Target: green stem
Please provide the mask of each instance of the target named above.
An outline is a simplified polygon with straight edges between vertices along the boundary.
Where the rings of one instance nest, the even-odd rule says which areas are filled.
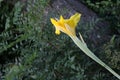
[[[76,37],[72,36],[70,36],[71,38],[78,47],[87,55],[95,61],[105,68],[115,76],[119,79],[120,79],[120,75],[119,75],[107,65],[101,60],[92,52],[91,52],[85,44],[80,40]]]

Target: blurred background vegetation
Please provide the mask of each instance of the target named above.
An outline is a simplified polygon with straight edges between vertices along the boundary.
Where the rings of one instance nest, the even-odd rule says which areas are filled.
[[[81,51],[79,49],[72,41],[69,37],[64,34],[62,34],[59,36],[55,35],[53,25],[51,24],[49,19],[52,17],[57,17],[62,14],[61,13],[53,11],[50,12],[49,15],[45,15],[45,9],[50,5],[51,1],[49,0],[29,0],[25,3],[18,1],[16,1],[0,0],[0,80],[118,80],[114,76],[98,64],[92,60]],[[101,59],[112,68],[119,74],[120,74],[120,13],[119,15],[120,11],[119,12],[120,6],[120,1],[118,0],[95,0],[97,1],[89,0],[77,0],[84,4],[95,12],[96,12],[99,17],[108,21],[110,25],[111,32],[110,37],[111,35],[111,38],[108,42],[97,48],[89,43],[87,43],[91,48],[93,52],[97,52],[99,55],[97,56]],[[82,36],[86,38],[84,39],[89,41],[86,34],[84,34],[85,33],[89,31],[89,28],[87,27],[86,31],[85,31]],[[78,30],[84,30],[84,28],[80,29],[78,26]],[[63,11],[62,15],[65,12]],[[66,13],[68,12],[67,10]]]

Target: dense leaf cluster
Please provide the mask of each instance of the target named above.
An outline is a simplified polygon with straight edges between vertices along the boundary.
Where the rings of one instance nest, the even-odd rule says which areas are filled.
[[[60,15],[58,12],[50,11],[48,15],[45,14],[46,8],[46,6],[49,6],[49,0],[29,0],[27,1],[26,10],[23,10],[24,5],[21,5],[24,3],[18,2],[14,4],[8,1],[3,0],[5,1],[0,1],[0,80],[5,80],[3,79],[10,80],[118,80],[98,64],[93,61],[81,52],[68,36],[62,34],[58,36],[54,34],[54,28],[49,19],[52,17]],[[119,58],[118,58],[120,51],[119,49],[120,45],[116,42],[119,42],[119,36],[117,36],[113,38],[112,37],[111,41],[101,47],[101,49],[99,53],[101,53],[100,57],[106,59],[107,64],[110,60],[111,62],[109,63],[111,67],[117,70],[120,70],[118,63],[120,62]],[[102,54],[104,54],[105,53],[104,57]],[[100,14],[101,16],[104,14]],[[85,36],[87,35],[83,35],[83,37]],[[87,45],[91,46],[90,44]],[[78,29],[79,30],[82,28]],[[87,41],[87,36],[86,39]],[[93,50],[94,51],[97,49]],[[111,54],[108,53],[110,52]]]

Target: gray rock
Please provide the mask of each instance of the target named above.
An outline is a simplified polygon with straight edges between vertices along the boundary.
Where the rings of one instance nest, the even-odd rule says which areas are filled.
[[[65,15],[66,19],[67,18],[76,12],[78,12],[82,14],[81,20],[80,23],[82,27],[87,27],[84,25],[89,24],[88,28],[89,26],[93,26],[93,30],[92,28],[88,35],[89,39],[88,41],[92,42],[95,46],[99,46],[103,44],[104,43],[105,43],[111,39],[109,38],[111,38],[109,34],[110,34],[110,32],[109,23],[107,21],[101,20],[100,19],[95,12],[94,12],[79,1],[75,0],[51,0],[51,9],[57,11],[55,12],[63,15]]]

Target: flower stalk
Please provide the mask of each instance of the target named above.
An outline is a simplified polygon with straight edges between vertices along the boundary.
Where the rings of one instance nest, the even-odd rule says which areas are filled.
[[[61,33],[59,32],[62,32],[68,35],[73,41],[85,54],[98,63],[105,68],[115,76],[119,79],[120,79],[120,75],[119,75],[107,65],[101,60],[88,48],[81,35],[82,34],[78,34],[80,35],[80,40],[76,35],[75,29],[76,27],[78,22],[79,22],[81,15],[82,14],[77,13],[76,14],[70,17],[70,19],[65,19],[61,16],[60,15],[60,20],[51,18],[51,21],[53,25],[54,25],[56,29],[55,33],[58,35]]]
[[[119,79],[120,79],[120,75],[119,75],[107,65],[101,60],[92,52],[91,52],[89,48],[88,50],[88,47],[80,40],[76,37],[70,36],[71,38],[74,42],[85,54],[98,63],[105,68],[115,76]]]

